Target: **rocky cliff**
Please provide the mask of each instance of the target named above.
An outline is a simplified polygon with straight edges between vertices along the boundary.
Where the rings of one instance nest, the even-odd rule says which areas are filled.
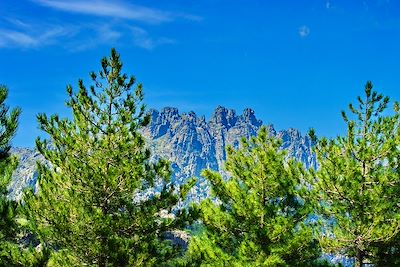
[[[149,111],[151,118],[151,123],[143,130],[143,134],[147,139],[154,156],[169,159],[173,172],[172,181],[179,184],[194,176],[199,177],[202,170],[207,168],[223,172],[223,165],[226,158],[225,147],[229,145],[238,146],[241,138],[248,138],[257,134],[258,129],[263,125],[262,121],[257,119],[253,110],[247,108],[238,116],[234,110],[218,106],[208,121],[203,116],[199,117],[194,112],[180,113],[177,108],[167,107],[159,111],[153,109]],[[282,139],[282,149],[288,150],[288,157],[293,157],[301,161],[308,167],[314,167],[316,163],[315,158],[311,150],[311,141],[307,136],[303,137],[297,129],[290,129],[277,132],[272,125],[267,125],[270,134]],[[12,151],[20,157],[20,164],[15,174],[10,187],[11,195],[17,198],[21,196],[21,190],[24,186],[36,184],[35,162],[42,159],[35,150],[25,149],[15,149]],[[196,186],[192,191],[191,198],[197,201],[208,195],[208,184],[200,177]]]
[[[237,115],[235,111],[218,106],[208,121],[205,120],[204,116],[198,117],[194,112],[184,113],[179,113],[178,109],[171,107],[167,107],[159,111],[150,109],[151,121],[150,125],[145,128],[143,134],[150,142],[154,155],[168,159],[171,163],[174,175],[172,176],[174,182],[180,183],[189,177],[195,176],[199,177],[202,170],[207,168],[223,172],[223,166],[226,158],[225,147],[228,145],[238,146],[241,138],[248,138],[257,134],[258,130],[263,124],[261,120],[257,119],[253,110],[249,109],[245,109],[242,114]],[[311,149],[311,141],[307,136],[303,137],[298,130],[294,129],[283,130],[278,132],[274,129],[273,125],[267,125],[269,133],[282,139],[282,149],[286,149],[288,153],[287,156],[296,158],[304,163],[306,167],[315,167],[316,161]],[[208,186],[204,180],[200,177],[191,197],[195,200],[199,200],[208,195]]]

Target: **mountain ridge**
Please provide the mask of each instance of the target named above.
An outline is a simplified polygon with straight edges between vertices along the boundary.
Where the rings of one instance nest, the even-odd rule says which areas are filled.
[[[248,138],[256,134],[264,123],[255,116],[254,110],[247,108],[243,110],[242,114],[237,115],[235,110],[217,106],[210,118],[206,121],[205,116],[198,116],[192,111],[185,113],[180,113],[176,107],[165,107],[159,110],[153,109],[148,110],[151,119],[149,125],[143,128],[142,133],[146,140],[154,158],[165,158],[171,162],[172,174],[172,183],[181,184],[191,177],[199,177],[196,185],[193,189],[190,196],[195,202],[209,196],[209,188],[207,182],[199,176],[203,169],[210,169],[221,172],[225,177],[229,176],[224,170],[224,162],[226,158],[225,148],[229,144],[238,147],[241,138]],[[272,124],[266,125],[270,135],[283,139],[281,148],[287,150],[287,157],[293,157],[302,162],[308,168],[316,166],[316,160],[312,150],[312,142],[308,136],[303,136],[298,130],[291,128],[284,130],[276,131]],[[35,169],[37,159],[43,162],[43,158],[35,149],[21,148],[15,148],[11,151],[20,158],[20,163],[14,175],[9,188],[11,197],[19,199],[22,195],[22,189],[26,186],[36,186],[37,173]]]

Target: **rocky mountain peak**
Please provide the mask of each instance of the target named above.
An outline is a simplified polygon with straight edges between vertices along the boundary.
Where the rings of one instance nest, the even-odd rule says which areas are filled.
[[[179,112],[177,108],[173,107],[164,107],[161,111],[162,114],[167,118],[174,118],[179,117]]]
[[[218,106],[211,117],[209,123],[214,124],[218,124],[223,126],[227,128],[229,128],[235,125],[238,118],[237,117],[234,110],[225,108],[226,107]]]
[[[241,117],[241,120],[245,123],[250,123],[252,125],[256,126],[260,126],[262,125],[262,121],[257,119],[255,115],[255,114],[254,110],[250,109],[251,108],[245,108]]]
[[[159,111],[154,109],[148,110],[152,121],[141,131],[146,140],[155,158],[164,158],[170,161],[173,173],[172,181],[179,184],[194,176],[199,177],[198,182],[192,192],[191,198],[195,201],[202,199],[209,194],[208,185],[199,175],[204,168],[222,172],[226,177],[230,175],[224,173],[224,164],[226,157],[225,149],[227,145],[238,146],[241,138],[247,138],[256,135],[263,122],[257,119],[252,109],[245,109],[241,115],[237,116],[234,110],[218,106],[207,123],[204,116],[199,117],[193,112],[179,114],[178,108],[166,107]],[[302,161],[306,167],[316,167],[315,157],[312,151],[312,145],[309,137],[303,137],[297,129],[282,130],[277,133],[272,125],[267,125],[269,133],[282,139],[282,148],[288,151],[287,156],[295,158]],[[28,185],[35,185],[37,174],[35,170],[35,160],[43,160],[34,150],[20,149],[12,152],[20,156],[20,164],[13,178],[12,188],[15,197],[19,197],[18,192],[22,192],[22,188]]]
[[[154,149],[153,153],[158,156],[163,157],[169,160],[173,169],[173,181],[180,183],[190,177],[195,176],[199,177],[202,170],[208,168],[223,172],[226,155],[225,149],[228,144],[237,147],[241,138],[248,138],[255,135],[263,124],[261,120],[257,119],[254,110],[246,108],[241,115],[237,116],[235,111],[218,105],[208,122],[206,122],[204,116],[199,117],[193,112],[179,114],[178,109],[170,108],[164,109],[153,119],[148,127],[144,131],[145,137],[150,140],[151,145]],[[302,137],[299,131],[292,129],[281,131],[277,133],[272,124],[267,126],[268,132],[273,136],[277,136],[283,140],[282,149],[288,149],[288,157],[294,157],[302,161],[307,167],[311,167],[315,166],[315,158],[311,149],[311,144],[306,137]],[[208,187],[204,180],[200,178],[193,197],[195,199],[200,199],[206,196]],[[171,118],[165,117],[169,113]]]
[[[196,114],[194,113],[196,112],[191,111],[187,113],[183,113],[181,116],[182,120],[185,121],[186,121],[196,124],[199,119],[200,122],[200,118],[198,118]]]

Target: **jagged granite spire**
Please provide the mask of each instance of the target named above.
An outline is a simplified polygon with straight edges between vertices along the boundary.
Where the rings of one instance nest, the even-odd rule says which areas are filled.
[[[180,113],[177,108],[165,107],[160,111],[153,109],[149,110],[151,121],[149,125],[143,129],[143,134],[147,140],[155,158],[160,157],[168,159],[171,163],[173,173],[172,182],[181,183],[190,177],[199,176],[202,170],[208,168],[223,172],[223,165],[226,158],[225,147],[229,145],[238,146],[242,137],[248,138],[255,135],[262,125],[262,121],[257,119],[252,109],[246,108],[240,116],[233,110],[218,106],[207,122],[204,116],[198,117],[194,112]],[[287,149],[289,157],[293,157],[303,162],[306,167],[316,167],[316,161],[313,153],[311,140],[307,136],[303,137],[299,131],[295,129],[282,130],[277,133],[272,124],[266,126],[271,136],[277,136],[283,140],[282,149]],[[21,154],[20,165],[14,177],[11,190],[15,197],[20,196],[21,189],[27,185],[34,185],[36,180],[34,159],[41,157],[36,153],[26,149],[14,150],[14,154]],[[197,200],[204,198],[208,193],[208,187],[205,181],[201,178],[192,193],[192,199]]]
[[[167,159],[172,162],[172,167],[174,172],[173,181],[180,183],[189,177],[195,176],[199,177],[202,170],[208,168],[223,172],[226,155],[225,149],[227,145],[238,146],[241,138],[247,138],[256,135],[262,125],[262,121],[256,118],[255,113],[252,109],[246,108],[241,115],[236,115],[236,111],[218,105],[207,123],[203,117],[200,118],[193,112],[179,114],[177,110],[173,108],[173,112],[162,110],[150,123],[143,131],[144,136],[149,139],[152,147],[156,155]],[[285,130],[277,133],[272,124],[267,126],[270,135],[279,137],[283,139],[282,148],[288,150],[288,157],[294,157],[304,163],[306,167],[315,167],[316,163],[311,147],[311,142],[309,138],[301,136],[300,132],[294,129]],[[208,191],[206,190],[207,186],[204,180],[200,178],[196,189],[195,187],[193,198],[198,200],[206,196]],[[163,130],[163,134],[157,129],[168,126],[168,129]],[[171,118],[165,115],[170,114]]]

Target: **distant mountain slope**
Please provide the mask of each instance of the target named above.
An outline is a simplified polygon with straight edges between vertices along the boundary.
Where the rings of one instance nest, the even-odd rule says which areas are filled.
[[[245,109],[241,115],[236,115],[235,111],[218,106],[208,122],[204,117],[198,117],[194,112],[180,113],[177,108],[167,107],[159,111],[153,109],[149,111],[151,118],[151,123],[143,130],[143,134],[147,139],[154,156],[169,159],[173,171],[172,181],[180,184],[190,177],[199,176],[201,171],[207,168],[223,172],[223,165],[226,158],[225,147],[229,145],[238,146],[240,139],[256,135],[263,122],[256,118],[253,110]],[[271,135],[277,136],[283,140],[282,148],[288,150],[288,157],[293,157],[301,161],[308,167],[315,167],[316,163],[315,157],[311,150],[311,141],[307,136],[303,137],[298,130],[290,129],[276,132],[272,125],[267,125],[268,129]],[[13,178],[10,188],[12,197],[20,198],[22,187],[36,184],[35,160],[43,160],[39,153],[29,149],[22,148],[11,151],[20,156],[20,164]],[[208,195],[208,186],[201,177],[191,195],[192,199],[197,201]]]

